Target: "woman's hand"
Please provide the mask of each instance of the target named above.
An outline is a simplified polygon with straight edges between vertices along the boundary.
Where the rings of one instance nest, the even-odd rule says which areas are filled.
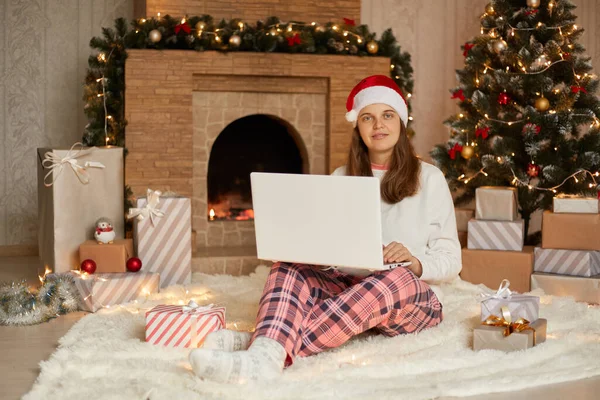
[[[383,251],[384,263],[393,263],[410,261],[412,264],[406,268],[410,269],[418,278],[422,275],[422,267],[420,261],[412,255],[406,247],[400,243],[396,242],[392,242],[383,247]]]

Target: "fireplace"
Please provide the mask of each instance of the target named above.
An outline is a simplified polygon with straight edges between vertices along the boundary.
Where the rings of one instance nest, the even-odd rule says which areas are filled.
[[[219,134],[212,147],[209,158],[207,180],[207,214],[209,221],[245,221],[254,219],[251,193],[250,176],[251,172],[272,172],[298,174],[308,172],[307,150],[300,136],[294,127],[286,121],[276,116],[257,114],[237,119],[230,124]]]

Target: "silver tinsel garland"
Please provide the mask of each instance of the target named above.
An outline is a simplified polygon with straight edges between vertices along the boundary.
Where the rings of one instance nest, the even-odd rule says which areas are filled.
[[[43,284],[38,290],[31,290],[25,282],[0,283],[0,325],[31,325],[45,322],[60,315],[75,311],[79,308],[78,299],[79,294],[72,277],[67,275],[52,275],[45,278]]]

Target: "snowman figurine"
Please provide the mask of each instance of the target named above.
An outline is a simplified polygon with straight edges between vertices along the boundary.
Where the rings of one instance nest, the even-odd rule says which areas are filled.
[[[109,219],[105,218],[101,218],[96,221],[96,225],[94,235],[95,238],[99,244],[112,244],[115,238],[115,233],[112,224]]]

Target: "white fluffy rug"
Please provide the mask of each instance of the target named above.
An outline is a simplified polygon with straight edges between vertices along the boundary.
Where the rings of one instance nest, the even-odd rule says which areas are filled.
[[[241,399],[318,399],[331,398],[354,399],[422,399],[443,396],[463,396],[520,389],[600,375],[600,309],[566,299],[543,296],[540,316],[548,319],[548,341],[524,352],[505,353],[491,350],[476,352],[471,350],[472,328],[478,323],[479,309],[478,297],[482,288],[465,282],[443,287],[445,320],[440,326],[418,334],[392,338],[370,335],[356,338],[340,348],[307,358],[299,358],[293,366],[286,370],[280,380],[266,384],[228,385],[201,381],[194,376],[187,361],[188,350],[157,347],[144,342],[144,310],[158,303],[177,303],[193,298],[200,303],[220,302],[227,306],[228,327],[249,330],[253,324],[261,291],[267,275],[267,267],[258,267],[256,273],[243,277],[219,276],[195,274],[187,295],[182,287],[172,287],[143,301],[90,314],[78,322],[60,341],[60,346],[50,359],[41,363],[41,373],[32,389],[23,399]]]

